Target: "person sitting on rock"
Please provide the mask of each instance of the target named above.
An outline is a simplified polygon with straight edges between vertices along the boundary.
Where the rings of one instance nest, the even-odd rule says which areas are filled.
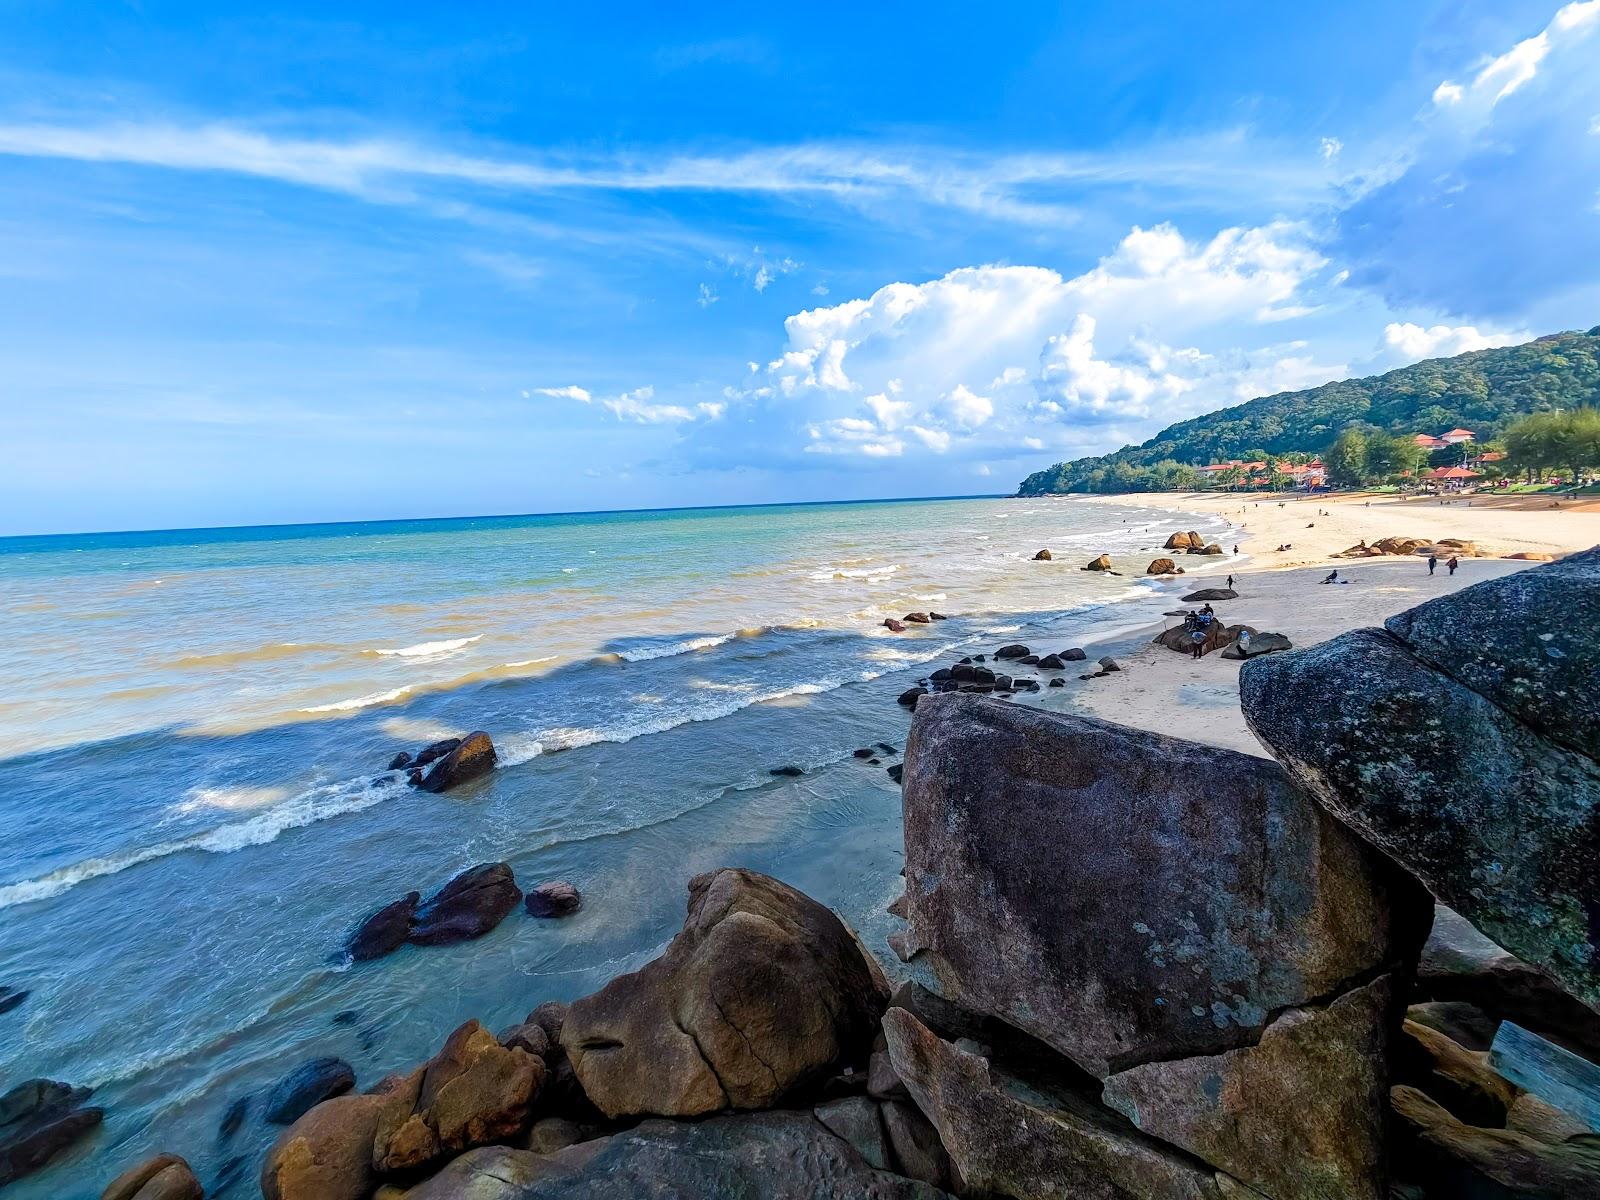
[[[1207,624],[1214,615],[1214,610],[1210,602],[1206,602],[1200,611],[1201,620]]]

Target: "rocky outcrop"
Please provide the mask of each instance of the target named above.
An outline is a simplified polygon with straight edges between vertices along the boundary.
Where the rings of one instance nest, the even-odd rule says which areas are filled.
[[[820,1200],[825,1196],[863,1200],[940,1200],[948,1194],[930,1185],[877,1170],[855,1149],[809,1113],[781,1111],[719,1117],[694,1124],[652,1120],[624,1132],[574,1145],[549,1156],[495,1146],[463,1155],[437,1176],[407,1193],[405,1200],[551,1200],[593,1196],[616,1200],[657,1200],[662,1197],[726,1198],[733,1200]]]
[[[1172,574],[1178,572],[1178,568],[1175,562],[1169,558],[1159,558],[1152,561],[1147,568],[1146,575],[1155,575]]]
[[[46,1166],[100,1126],[104,1116],[102,1108],[82,1106],[91,1090],[49,1080],[35,1079],[18,1084],[0,1096],[0,1188]]]
[[[1205,546],[1199,553],[1209,556],[1219,556],[1225,553],[1222,547],[1218,544],[1213,543]]]
[[[1058,1197],[1112,1200],[1137,1197],[1152,1200],[1225,1200],[1252,1195],[1245,1188],[1227,1192],[1217,1173],[1137,1132],[1115,1115],[1070,1095],[1051,1096],[996,1068],[977,1052],[940,1038],[906,1009],[890,1008],[883,1021],[891,1058],[917,1106],[934,1124],[967,1194],[1004,1196],[1030,1200]]]
[[[490,772],[495,766],[497,759],[496,751],[488,735],[480,731],[471,733],[456,746],[432,764],[424,776],[420,785],[423,790],[435,793],[443,792]]]
[[[1082,568],[1083,570],[1099,572],[1112,570],[1112,561],[1108,555],[1103,554],[1092,560]]]
[[[100,1200],[203,1200],[204,1190],[186,1160],[176,1154],[159,1154],[122,1173],[103,1190]]]
[[[408,941],[418,945],[445,945],[480,937],[492,930],[515,908],[522,898],[509,865],[501,862],[478,865],[454,877],[440,890],[417,907],[408,936]]]
[[[1184,603],[1217,601],[1235,599],[1238,595],[1234,589],[1226,587],[1220,588],[1205,588],[1197,590],[1181,597]]]
[[[741,869],[725,869],[692,879],[686,926],[658,959],[570,1006],[560,1038],[587,1096],[608,1116],[698,1116],[726,1108],[764,1108],[840,1064],[865,1063],[887,992],[881,973],[865,956],[851,932],[832,912],[777,880]]]
[[[421,899],[420,892],[412,891],[401,899],[381,908],[365,919],[346,943],[346,951],[354,961],[367,961],[381,957],[397,949],[408,940],[417,908]]]
[[[1214,620],[1206,627],[1206,637],[1202,644],[1204,655],[1224,649],[1234,644],[1242,630],[1250,630],[1253,637],[1256,631],[1245,625],[1225,625],[1221,620]],[[1193,643],[1189,629],[1180,625],[1158,633],[1152,641],[1169,649],[1184,653],[1192,653]]]
[[[1052,561],[1052,555],[1048,549],[1040,549],[1033,557],[1033,561]]]
[[[578,889],[569,882],[559,880],[541,883],[529,891],[525,898],[525,907],[531,916],[550,918],[571,915],[581,907],[582,900]]]
[[[1253,732],[1327,809],[1363,838],[1420,878],[1430,890],[1498,944],[1550,974],[1566,991],[1593,1008],[1600,1002],[1600,764],[1592,757],[1600,690],[1600,654],[1578,630],[1575,618],[1595,612],[1594,574],[1600,553],[1592,552],[1516,576],[1469,588],[1392,619],[1389,630],[1358,630],[1311,648],[1249,662],[1241,668],[1242,708]],[[1445,662],[1451,637],[1462,643],[1458,661]]]
[[[907,626],[901,621],[891,618],[886,618],[882,623],[883,627],[892,632],[905,632]]]
[[[1163,548],[1180,550],[1203,549],[1206,544],[1197,532],[1190,531],[1188,532],[1179,532],[1171,534],[1164,544]]]
[[[909,955],[931,968],[948,997],[1036,1037],[1106,1084],[1142,1126],[1259,1188],[1271,1180],[1275,1197],[1374,1196],[1381,1184],[1382,1094],[1386,1081],[1382,974],[1415,955],[1432,908],[1419,888],[1350,836],[1270,762],[1084,718],[1000,705],[977,697],[937,696],[920,706],[907,750],[904,797]]]
[[[325,1057],[308,1061],[280,1080],[266,1096],[265,1119],[274,1124],[291,1125],[315,1105],[325,1100],[351,1091],[355,1085],[355,1075],[350,1065],[337,1058]]]

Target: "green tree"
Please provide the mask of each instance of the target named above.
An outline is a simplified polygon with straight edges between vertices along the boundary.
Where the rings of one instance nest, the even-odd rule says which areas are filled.
[[[1359,485],[1366,480],[1368,468],[1368,440],[1366,432],[1358,426],[1352,426],[1341,432],[1325,455],[1324,460],[1330,479],[1337,483],[1349,485]]]

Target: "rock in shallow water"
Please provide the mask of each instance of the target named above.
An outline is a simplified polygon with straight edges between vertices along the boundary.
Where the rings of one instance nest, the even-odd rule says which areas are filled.
[[[381,957],[405,944],[410,935],[412,923],[421,898],[420,892],[412,891],[401,899],[383,907],[367,918],[347,942],[347,951],[354,961],[367,961]]]
[[[102,1192],[100,1200],[202,1200],[204,1191],[186,1160],[177,1155],[168,1153],[155,1156],[127,1170],[111,1182]]]
[[[530,890],[525,897],[525,907],[530,914],[537,917],[553,918],[566,916],[578,911],[582,902],[578,889],[568,882],[562,880],[542,883]]]
[[[727,1108],[762,1108],[843,1063],[865,1062],[887,991],[877,966],[868,962],[851,932],[830,910],[774,879],[741,869],[724,869],[692,879],[686,925],[661,956],[638,971],[618,977],[599,992],[570,1005],[560,1038],[587,1095],[612,1118],[645,1114],[692,1117]]]
[[[355,1085],[355,1075],[348,1063],[333,1057],[322,1057],[306,1062],[279,1081],[268,1094],[265,1106],[265,1119],[274,1124],[291,1125],[315,1105],[325,1100],[351,1091]]]
[[[436,793],[443,792],[487,773],[493,769],[497,760],[496,751],[489,736],[481,731],[470,734],[429,768],[420,785],[423,790]]]
[[[475,866],[455,877],[417,908],[408,939],[417,945],[443,945],[477,938],[494,929],[516,906],[522,898],[508,863],[500,862]]]
[[[0,1096],[0,1188],[41,1169],[100,1126],[104,1116],[103,1109],[80,1107],[92,1090],[45,1079],[34,1079],[18,1084]]]

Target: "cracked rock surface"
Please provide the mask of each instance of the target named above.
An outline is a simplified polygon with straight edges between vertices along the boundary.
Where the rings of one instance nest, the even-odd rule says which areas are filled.
[[[599,992],[571,1004],[560,1038],[587,1096],[609,1117],[648,1115],[693,1117],[721,1110],[768,1108],[788,1093],[840,1064],[865,1064],[887,996],[881,973],[869,962],[851,932],[830,910],[777,880],[747,870],[727,868],[693,878],[686,924],[662,955],[638,971],[618,977]]]
[[[1248,663],[1240,670],[1242,709],[1254,733],[1325,808],[1412,874],[1493,941],[1548,973],[1567,991],[1591,1007],[1600,1006],[1600,681],[1600,650],[1592,619],[1600,609],[1600,551],[1592,551],[1440,598],[1391,620],[1387,630],[1359,629],[1309,649]]]

